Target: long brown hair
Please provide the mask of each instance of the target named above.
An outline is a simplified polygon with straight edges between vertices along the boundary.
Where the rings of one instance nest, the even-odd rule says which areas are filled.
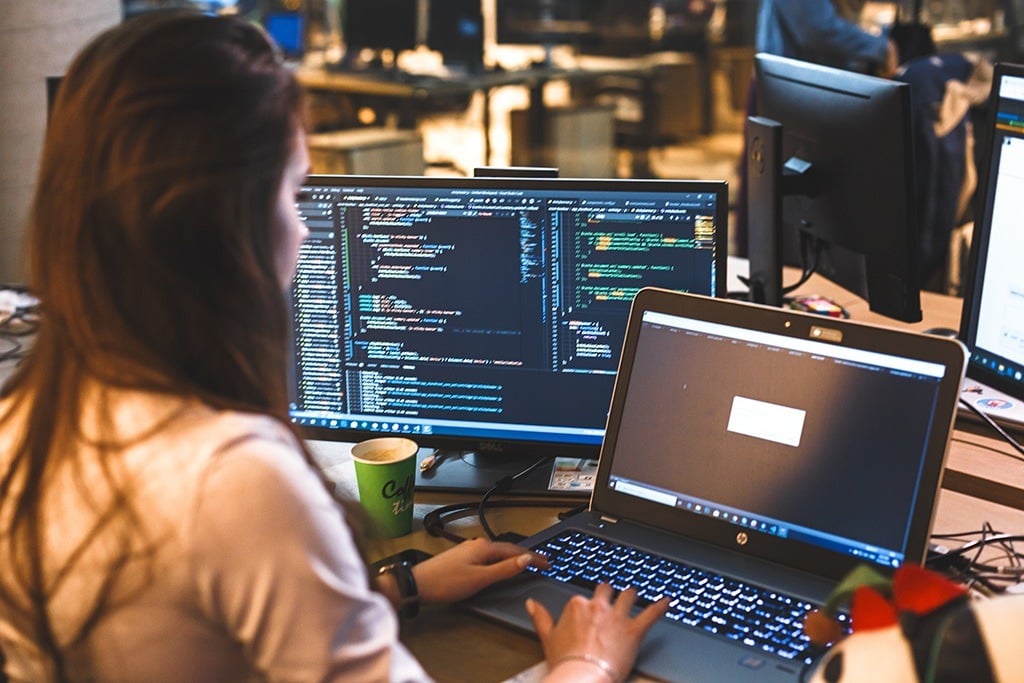
[[[0,562],[15,568],[13,583],[0,583],[0,599],[25,617],[60,681],[69,675],[61,651],[81,641],[110,602],[114,580],[137,545],[125,539],[82,628],[69,642],[58,642],[47,605],[61,578],[71,572],[81,547],[71,553],[68,566],[44,569],[46,486],[55,471],[75,459],[84,388],[92,383],[193,398],[212,406],[265,413],[286,421],[286,365],[289,331],[286,301],[275,271],[275,239],[270,212],[302,118],[302,92],[262,30],[244,20],[184,11],[145,13],[98,36],[74,60],[62,82],[50,117],[30,225],[31,286],[43,303],[43,322],[31,355],[3,390],[12,407],[0,421],[22,425],[9,468],[0,477]],[[131,496],[111,471],[105,470],[113,496],[82,544],[91,543],[111,520],[123,540],[139,525]]]

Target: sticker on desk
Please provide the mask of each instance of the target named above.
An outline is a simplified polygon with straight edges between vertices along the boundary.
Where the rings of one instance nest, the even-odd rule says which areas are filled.
[[[597,461],[589,459],[556,457],[549,484],[549,491],[592,491],[595,482],[597,469]]]

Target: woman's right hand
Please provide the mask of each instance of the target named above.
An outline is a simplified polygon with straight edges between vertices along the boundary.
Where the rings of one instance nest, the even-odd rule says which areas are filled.
[[[596,586],[592,599],[577,595],[569,600],[556,624],[547,609],[532,599],[527,600],[526,607],[541,642],[550,671],[545,681],[552,683],[563,680],[581,680],[584,674],[588,680],[610,680],[621,683],[632,668],[642,639],[649,629],[667,610],[669,601],[664,598],[648,606],[635,617],[630,616],[636,600],[636,592],[632,589],[626,590],[613,600],[613,589],[607,583]]]

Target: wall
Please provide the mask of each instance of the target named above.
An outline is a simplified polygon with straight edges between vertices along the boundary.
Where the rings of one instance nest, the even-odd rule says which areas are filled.
[[[34,189],[46,119],[46,76],[62,75],[73,55],[96,33],[117,23],[121,17],[121,0],[0,0],[0,11],[4,15],[0,27],[0,283],[25,283],[27,271],[23,240],[29,206]]]

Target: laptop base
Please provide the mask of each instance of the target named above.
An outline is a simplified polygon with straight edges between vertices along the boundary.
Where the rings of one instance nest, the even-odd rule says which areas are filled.
[[[994,389],[981,382],[968,377],[961,384],[961,398],[969,402],[991,418],[1004,429],[1024,436],[1024,402]],[[958,408],[957,418],[980,424],[984,422],[974,412],[961,404]]]

